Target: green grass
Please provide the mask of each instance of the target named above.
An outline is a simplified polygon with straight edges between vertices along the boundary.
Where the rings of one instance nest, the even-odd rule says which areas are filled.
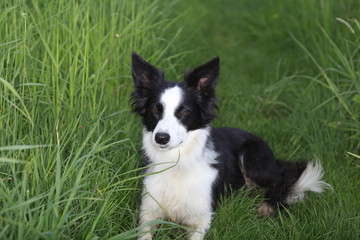
[[[319,196],[310,193],[308,199],[268,218],[259,218],[253,213],[262,199],[240,190],[221,202],[207,237],[213,239],[360,239],[360,194],[358,190],[360,165],[360,23],[358,17],[359,1],[283,1],[279,0],[225,1],[106,1],[84,0],[78,1],[4,0],[0,5],[0,239],[130,239],[136,237],[137,217],[137,206],[141,185],[140,155],[141,131],[140,121],[130,110],[129,97],[132,87],[130,68],[130,53],[134,49],[152,63],[166,70],[167,78],[171,80],[181,80],[183,70],[194,67],[217,55],[221,57],[221,78],[218,88],[220,113],[213,125],[238,127],[256,133],[268,141],[279,158],[293,160],[318,158],[325,167],[325,180],[335,188]],[[185,234],[179,226],[163,222],[156,239],[184,239]]]

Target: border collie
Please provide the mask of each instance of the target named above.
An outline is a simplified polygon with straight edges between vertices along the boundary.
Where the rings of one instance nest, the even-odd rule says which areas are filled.
[[[278,206],[284,206],[303,200],[306,191],[321,193],[328,184],[321,180],[323,173],[321,165],[317,162],[294,162],[282,161],[275,159],[274,154],[265,141],[253,134],[239,129],[224,127],[215,128],[210,126],[211,121],[215,118],[217,109],[215,91],[215,87],[218,80],[220,59],[216,57],[191,71],[185,73],[183,82],[169,82],[165,80],[163,72],[147,62],[133,51],[132,58],[132,74],[134,82],[134,90],[131,95],[133,110],[142,117],[143,127],[143,150],[144,163],[147,167],[142,195],[139,220],[141,236],[141,240],[153,238],[153,227],[150,221],[157,219],[165,219],[191,227],[195,230],[189,233],[189,240],[203,239],[210,226],[217,200],[229,188],[234,190],[244,186],[250,187],[254,186],[265,189],[265,200],[257,210],[260,215],[270,216]]]

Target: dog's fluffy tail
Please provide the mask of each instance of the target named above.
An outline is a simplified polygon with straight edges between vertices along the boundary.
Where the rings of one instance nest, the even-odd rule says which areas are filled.
[[[302,173],[298,179],[291,187],[288,195],[286,199],[286,204],[292,204],[300,201],[304,199],[306,191],[311,191],[317,193],[322,193],[326,189],[332,189],[331,185],[322,180],[323,174],[323,169],[319,161],[316,160],[312,162],[308,162],[305,169]]]

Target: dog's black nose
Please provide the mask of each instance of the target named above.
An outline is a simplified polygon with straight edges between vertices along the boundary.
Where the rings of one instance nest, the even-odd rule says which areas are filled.
[[[162,132],[158,132],[160,133],[156,133],[155,137],[155,141],[159,144],[164,145],[168,143],[170,139],[170,135],[166,133]]]

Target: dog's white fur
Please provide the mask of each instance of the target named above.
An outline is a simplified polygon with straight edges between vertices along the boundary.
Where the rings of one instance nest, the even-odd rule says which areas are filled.
[[[291,191],[288,196],[286,200],[286,204],[293,204],[303,200],[305,196],[305,191],[311,191],[317,193],[322,193],[326,189],[332,189],[331,185],[321,180],[323,176],[323,169],[319,161],[317,160],[308,163],[305,170],[297,181],[292,187]]]
[[[193,240],[201,239],[210,226],[212,216],[213,212],[211,204],[212,192],[212,186],[217,176],[217,170],[210,165],[215,162],[217,154],[211,146],[206,146],[209,133],[209,128],[205,128],[192,131],[185,131],[186,134],[183,133],[183,127],[180,123],[174,124],[177,120],[174,115],[175,110],[181,99],[181,88],[175,87],[165,91],[161,98],[165,107],[164,112],[164,117],[157,125],[154,132],[149,132],[143,129],[143,150],[150,161],[150,166],[146,172],[149,173],[155,173],[145,177],[143,195],[140,210],[140,226],[154,219],[167,219],[190,226],[196,230],[188,237]],[[177,139],[171,144],[180,143],[178,146],[171,145],[166,149],[160,149],[154,139],[157,130],[169,133],[172,139]],[[141,230],[144,234],[140,239],[152,239],[152,234],[149,232],[153,227],[147,226]]]

